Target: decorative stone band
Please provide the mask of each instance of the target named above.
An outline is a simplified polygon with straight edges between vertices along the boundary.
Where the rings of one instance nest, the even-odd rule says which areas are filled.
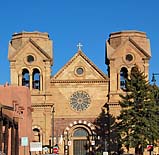
[[[95,127],[92,123],[85,120],[77,120],[73,122],[69,124],[70,125],[66,127],[64,131],[64,135],[67,134],[70,129],[75,125],[82,124],[88,126],[92,131],[95,130]]]
[[[51,83],[106,83],[109,81],[107,80],[51,80]]]

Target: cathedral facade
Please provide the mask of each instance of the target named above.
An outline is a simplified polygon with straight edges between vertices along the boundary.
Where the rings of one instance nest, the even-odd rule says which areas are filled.
[[[32,128],[34,136],[32,141],[42,142],[43,146],[53,146],[58,143],[59,149],[59,153],[74,155],[81,155],[86,153],[92,151],[94,145],[95,127],[93,122],[98,117],[105,105],[109,106],[109,112],[116,117],[120,112],[120,108],[118,103],[120,99],[118,94],[122,93],[125,85],[125,76],[129,76],[132,68],[136,65],[148,76],[149,62],[151,55],[149,40],[144,32],[136,31],[122,31],[120,32],[111,33],[106,42],[106,63],[108,70],[108,75],[102,72],[83,52],[80,47],[78,49],[76,53],[55,75],[50,75],[53,67],[53,46],[52,41],[47,33],[35,32],[24,32],[13,34],[9,46],[8,56],[10,63],[11,85],[26,86],[30,88],[33,112],[32,113]],[[83,147],[89,144],[89,147]]]

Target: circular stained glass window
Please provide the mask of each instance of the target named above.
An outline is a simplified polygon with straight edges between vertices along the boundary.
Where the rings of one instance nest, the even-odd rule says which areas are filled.
[[[71,97],[70,98],[70,104],[73,109],[77,111],[81,111],[85,110],[89,107],[91,100],[89,95],[87,95],[89,94],[83,91],[78,91],[74,93],[73,93]]]
[[[28,55],[27,58],[27,62],[32,63],[34,61],[34,57],[32,55]]]
[[[129,62],[133,60],[133,56],[131,54],[127,54],[126,56],[126,60],[129,61]]]
[[[84,71],[82,67],[80,67],[76,69],[76,73],[79,75],[82,75]]]

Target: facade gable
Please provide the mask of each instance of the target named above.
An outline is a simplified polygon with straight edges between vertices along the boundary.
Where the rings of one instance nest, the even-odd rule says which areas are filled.
[[[109,59],[113,59],[123,57],[125,54],[130,53],[134,53],[135,55],[139,55],[143,58],[148,58],[149,60],[151,56],[150,52],[147,52],[134,41],[133,39],[129,38],[128,40],[124,40],[126,41],[115,49],[114,50],[110,50],[111,52],[109,55]]]
[[[86,80],[101,80],[103,81],[108,80],[108,77],[95,66],[82,51],[78,51],[62,69],[58,72],[57,73],[53,78],[52,76],[52,81],[55,80],[75,80],[79,81]]]
[[[19,56],[20,58],[22,54],[23,56],[29,54],[37,54],[45,60],[51,60],[52,62],[52,58],[39,46],[38,45],[36,42],[31,39],[30,39],[24,43],[17,51],[13,48],[11,44],[9,46],[9,54],[8,56],[9,60],[17,60]]]

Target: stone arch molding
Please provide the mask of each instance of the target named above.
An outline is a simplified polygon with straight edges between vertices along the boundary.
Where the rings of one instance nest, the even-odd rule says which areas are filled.
[[[40,73],[41,74],[42,74],[42,70],[39,66],[35,66],[31,68],[29,67],[24,67],[20,68],[18,74],[21,75],[22,74],[22,70],[25,69],[27,69],[28,70],[30,75],[32,74],[34,69],[38,69]]]
[[[41,134],[43,132],[41,127],[36,125],[35,125],[33,126],[32,127],[32,132],[34,128],[35,129],[38,129],[40,132]]]
[[[64,136],[67,136],[67,134],[72,133],[74,130],[75,129],[79,127],[82,127],[87,130],[90,135],[96,134],[94,133],[95,127],[91,122],[84,120],[75,120],[77,121],[73,121],[73,122],[69,124],[70,125],[66,127],[64,131]]]
[[[42,142],[43,136],[43,132],[41,127],[37,125],[33,125],[35,126],[32,126],[33,140],[33,141],[37,141],[37,139],[33,136],[35,136],[33,132],[34,129],[38,129],[39,131],[39,133],[38,142]]]

